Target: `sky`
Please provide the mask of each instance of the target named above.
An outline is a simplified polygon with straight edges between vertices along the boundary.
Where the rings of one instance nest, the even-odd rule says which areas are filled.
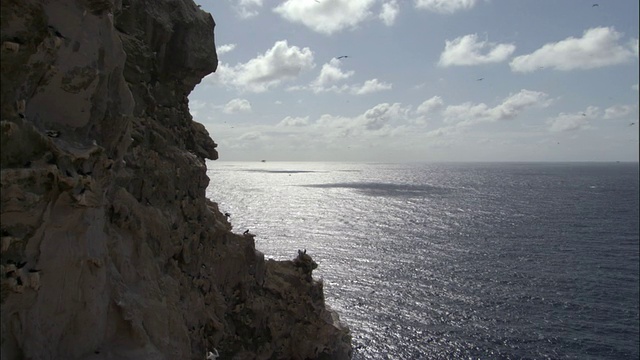
[[[219,160],[226,161],[482,162],[506,161],[638,161],[639,2],[635,0],[347,0],[195,0],[198,5],[213,16],[216,23],[215,38],[219,62],[217,71],[205,77],[189,96],[189,107],[195,121],[203,123],[218,146]]]

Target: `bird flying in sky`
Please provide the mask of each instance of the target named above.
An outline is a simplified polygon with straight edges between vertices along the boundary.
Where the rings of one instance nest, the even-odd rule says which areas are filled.
[[[344,55],[342,56],[336,57],[336,59],[348,58],[348,56]]]

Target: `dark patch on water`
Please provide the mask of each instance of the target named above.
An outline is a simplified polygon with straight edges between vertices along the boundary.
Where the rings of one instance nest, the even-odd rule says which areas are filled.
[[[411,196],[438,195],[450,193],[451,189],[442,187],[427,185],[403,184],[384,183],[374,182],[352,182],[348,183],[335,183],[321,184],[299,185],[303,187],[324,188],[343,188],[355,190],[367,195],[376,196],[389,196],[393,197],[398,196]]]
[[[289,174],[308,173],[320,173],[325,171],[298,170],[274,170],[252,169],[244,169],[240,171],[259,173],[263,173],[284,174]]]

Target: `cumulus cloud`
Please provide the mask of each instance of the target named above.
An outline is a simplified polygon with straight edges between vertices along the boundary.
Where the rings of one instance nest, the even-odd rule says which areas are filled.
[[[245,63],[240,63],[234,66],[230,66],[226,64],[220,64],[216,73],[208,75],[205,79],[210,83],[234,87],[242,91],[259,92],[263,92],[284,82],[295,79],[301,72],[315,67],[312,51],[308,48],[300,48],[296,46],[289,46],[286,40],[276,42],[272,48]]]
[[[444,103],[441,97],[439,96],[433,96],[433,97],[425,101],[419,105],[416,111],[417,115],[426,115],[442,107]]]
[[[595,119],[598,115],[598,107],[589,106],[585,112],[569,113],[561,113],[556,117],[548,119],[547,122],[550,131],[555,132],[564,132],[581,130],[590,128],[590,119]]]
[[[216,51],[217,55],[221,55],[230,52],[235,49],[236,45],[237,44],[223,44],[225,45],[218,46],[216,49]]]
[[[457,123],[468,125],[475,122],[487,121],[491,120],[490,108],[484,103],[475,104],[470,102],[466,102],[458,105],[449,105],[443,110],[444,122],[451,123],[459,122]]]
[[[335,116],[327,114],[322,115],[318,120],[316,125],[324,130],[322,131],[332,137],[343,137],[370,134],[375,134],[379,136],[391,133],[393,130],[389,123],[406,120],[408,109],[401,106],[401,103],[381,103],[367,110],[363,113],[352,117]]]
[[[223,108],[223,112],[227,114],[232,114],[244,112],[251,112],[251,106],[249,101],[245,99],[236,98],[229,101]]]
[[[338,93],[349,92],[355,95],[361,95],[386,90],[391,89],[393,85],[382,82],[377,79],[371,79],[362,84],[339,84],[339,83],[352,77],[355,73],[354,71],[344,71],[340,68],[341,60],[333,58],[330,62],[323,65],[319,75],[307,86],[294,86],[289,88],[289,90],[310,90],[316,93],[327,92],[334,92]]]
[[[468,126],[480,122],[490,122],[515,119],[521,113],[531,107],[546,107],[551,103],[546,93],[523,89],[519,92],[509,96],[502,101],[502,103],[494,107],[490,107],[483,103],[475,104],[468,102],[458,105],[451,105],[446,107],[443,111],[444,121],[450,123],[457,123],[457,126]]]
[[[341,61],[337,59],[332,59],[330,62],[323,65],[319,75],[310,85],[311,89],[315,92],[336,91],[340,91],[344,89],[335,85],[338,82],[347,79],[353,75],[355,71],[349,71],[343,72],[340,68]]]
[[[364,84],[360,85],[355,85],[351,86],[350,92],[356,95],[360,95],[372,93],[391,89],[392,85],[387,83],[381,82],[377,79],[373,78],[375,79],[367,80]]]
[[[465,66],[501,62],[507,59],[515,50],[515,46],[511,44],[501,44],[491,43],[487,41],[479,41],[477,34],[469,34],[455,39],[451,41],[445,40],[445,48],[440,57],[438,65],[443,67],[452,66]]]
[[[390,26],[394,24],[397,16],[399,12],[399,8],[397,0],[393,0],[383,4],[379,17],[385,25]]]
[[[372,15],[370,9],[377,0],[339,0],[321,1],[317,2],[310,0],[286,0],[274,9],[275,12],[288,21],[301,24],[316,32],[328,35],[350,28],[355,28],[359,24],[369,18]]]
[[[233,7],[240,18],[246,19],[257,15],[259,10],[263,4],[263,0],[235,0]]]
[[[638,109],[638,105],[615,105],[605,109],[603,119],[611,119],[622,118],[628,116],[632,114],[637,113]]]
[[[470,9],[475,6],[477,0],[415,0],[415,6],[416,8],[438,13],[446,14],[450,14],[462,10],[466,10]]]
[[[490,110],[491,117],[496,120],[509,120],[516,117],[527,108],[534,106],[546,107],[552,102],[547,99],[547,94],[541,92],[522,89],[521,91],[508,97],[499,105]]]
[[[399,117],[401,115],[402,109],[399,103],[390,104],[388,103],[382,103],[368,110],[358,119],[358,123],[368,130],[377,130],[381,128],[391,120],[391,119]]]
[[[309,125],[309,117],[295,117],[287,116],[277,124],[277,126],[282,127],[296,127]]]
[[[512,71],[519,72],[531,72],[543,67],[554,68],[562,71],[591,69],[619,64],[630,61],[637,53],[637,40],[633,49],[633,45],[623,45],[619,43],[623,35],[611,27],[599,27],[586,30],[581,38],[570,37],[558,42],[546,44],[539,49],[530,54],[515,57],[510,64]]]
[[[262,133],[258,131],[251,131],[243,134],[238,137],[238,140],[245,141],[254,141],[262,139],[263,137]]]

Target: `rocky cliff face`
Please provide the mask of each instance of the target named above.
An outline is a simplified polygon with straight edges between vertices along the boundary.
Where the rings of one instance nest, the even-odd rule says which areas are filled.
[[[315,262],[303,252],[293,261],[278,262],[266,259],[255,248],[253,236],[236,234],[215,204],[204,197],[208,183],[204,159],[217,159],[216,146],[203,126],[193,121],[188,111],[188,94],[205,75],[215,70],[217,63],[213,36],[214,20],[189,0],[2,0],[1,17],[2,40],[1,124],[1,274],[1,359],[203,359],[208,351],[220,353],[220,359],[341,359],[351,357],[350,333],[324,304],[322,284],[311,277]]]

